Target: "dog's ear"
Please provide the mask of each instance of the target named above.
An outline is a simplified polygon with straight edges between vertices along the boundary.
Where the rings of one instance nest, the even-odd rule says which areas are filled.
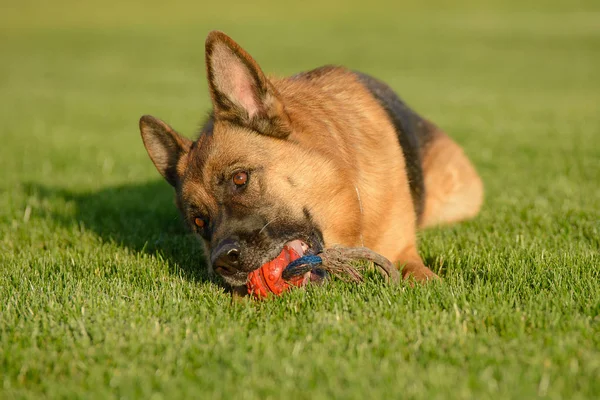
[[[187,155],[192,145],[192,141],[181,136],[167,124],[158,119],[148,115],[145,115],[140,118],[139,125],[142,138],[146,149],[152,161],[161,175],[174,187],[178,186],[181,176],[180,166],[182,158]]]
[[[286,138],[291,131],[291,124],[280,97],[276,90],[252,57],[235,42],[222,32],[214,31],[208,35],[206,42],[206,64],[209,87],[216,118],[228,120],[251,128],[263,134],[280,138]]]

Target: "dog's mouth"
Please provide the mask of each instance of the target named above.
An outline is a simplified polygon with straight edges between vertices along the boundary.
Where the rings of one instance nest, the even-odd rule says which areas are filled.
[[[247,260],[247,267],[236,268],[224,266],[214,269],[225,281],[231,287],[243,287],[247,285],[251,273],[264,268],[271,263],[271,268],[275,263],[280,271],[284,270],[291,263],[296,260],[305,256],[316,255],[322,252],[323,248],[321,233],[315,230],[307,235],[291,235],[286,238],[280,238],[278,247],[274,242],[269,250],[260,250],[257,248],[251,250],[256,255],[249,258],[254,260]],[[319,282],[324,280],[324,276],[323,272],[319,270],[304,274],[305,281]]]
[[[286,242],[283,247],[291,250],[299,257],[294,257],[294,260],[289,261],[291,262],[296,259],[300,258],[306,254],[312,254],[308,251],[312,249],[310,247],[305,241],[298,239],[297,239]]]

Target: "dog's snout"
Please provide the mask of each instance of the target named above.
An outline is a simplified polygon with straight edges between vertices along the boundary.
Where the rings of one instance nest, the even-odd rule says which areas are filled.
[[[237,272],[239,267],[240,247],[236,241],[229,240],[225,240],[216,248],[211,257],[213,266],[217,272],[223,275],[231,275]]]

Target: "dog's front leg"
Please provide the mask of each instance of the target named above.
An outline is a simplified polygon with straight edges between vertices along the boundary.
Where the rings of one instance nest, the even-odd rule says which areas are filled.
[[[435,279],[440,279],[437,275],[426,266],[424,264],[421,258],[418,254],[415,247],[412,246],[402,251],[395,259],[395,263],[401,271],[402,277],[406,280],[411,278],[423,282]]]

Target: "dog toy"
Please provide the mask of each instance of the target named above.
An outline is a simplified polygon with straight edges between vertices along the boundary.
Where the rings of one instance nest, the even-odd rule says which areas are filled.
[[[278,295],[289,289],[289,285],[296,286],[302,286],[304,283],[304,277],[300,275],[291,276],[287,279],[282,279],[282,274],[287,265],[295,261],[301,259],[300,255],[291,247],[285,245],[283,249],[277,257],[260,268],[250,273],[247,284],[248,292],[258,298],[265,298],[271,293]]]
[[[336,247],[327,249],[316,255],[299,256],[295,250],[286,245],[278,257],[256,270],[250,273],[247,285],[248,293],[257,298],[266,298],[270,294],[279,295],[290,288],[303,286],[311,281],[320,281],[327,276],[332,276],[350,282],[362,282],[364,278],[361,272],[365,267],[359,266],[358,262],[365,261],[373,263],[379,272],[386,277],[389,281],[396,282],[400,281],[400,275],[397,269],[388,259],[367,248],[354,248]]]

